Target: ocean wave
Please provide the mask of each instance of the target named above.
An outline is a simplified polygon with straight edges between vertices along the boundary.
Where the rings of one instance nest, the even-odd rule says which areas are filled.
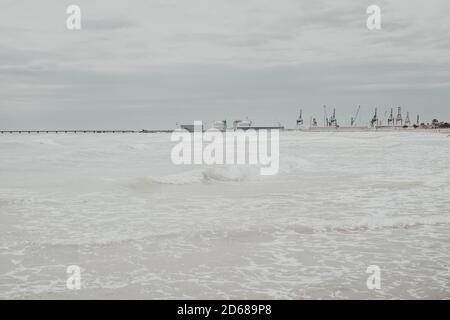
[[[197,183],[201,183],[203,180],[201,172],[196,170],[190,170],[192,171],[187,171],[175,174],[171,174],[163,176],[155,177],[148,177],[144,179],[150,183],[162,184],[177,185],[183,185]]]
[[[259,167],[255,166],[243,165],[235,165],[237,166],[214,167],[208,168],[202,171],[202,176],[205,181],[240,181],[259,180],[260,174]]]
[[[409,219],[401,220],[395,219],[383,222],[351,221],[340,223],[331,223],[324,221],[293,223],[254,225],[243,224],[234,228],[203,226],[199,224],[198,229],[181,229],[161,230],[153,233],[143,232],[118,235],[109,233],[103,235],[99,233],[86,234],[78,239],[70,238],[55,238],[51,240],[29,241],[9,245],[6,251],[10,252],[20,248],[22,254],[29,249],[35,250],[39,248],[50,247],[72,247],[83,246],[106,247],[118,245],[130,245],[144,242],[179,241],[192,243],[199,242],[217,241],[260,242],[269,242],[281,237],[291,236],[326,235],[331,235],[371,232],[380,232],[384,234],[388,230],[402,230],[418,228],[429,226],[450,226],[450,219],[443,217],[437,217],[432,219]]]
[[[410,218],[406,217],[402,218],[380,219],[373,219],[353,220],[341,222],[332,222],[334,223],[316,221],[311,225],[309,226],[304,223],[290,225],[288,228],[299,233],[341,232],[344,233],[348,232],[369,231],[373,231],[389,229],[407,229],[424,226],[450,225],[450,217],[438,216],[437,217],[423,218]]]
[[[152,176],[135,178],[132,182],[126,182],[127,185],[133,188],[143,188],[155,185],[186,185],[203,183],[224,182],[237,182],[255,180],[260,179],[260,175],[259,168],[254,166],[237,165],[233,166],[202,167],[201,169],[185,171],[178,173],[170,174],[162,176]]]

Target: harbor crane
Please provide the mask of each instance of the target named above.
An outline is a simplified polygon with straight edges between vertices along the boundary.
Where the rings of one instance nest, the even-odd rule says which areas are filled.
[[[327,113],[327,109],[326,105],[322,106],[324,107],[324,125],[325,127],[329,126],[328,116]]]
[[[375,109],[375,113],[372,119],[370,125],[371,123],[371,127],[375,127],[376,126],[378,122],[377,109],[376,107]]]
[[[405,125],[410,125],[411,123],[410,119],[409,112],[407,112],[405,120]]]
[[[300,112],[299,117],[296,122],[297,128],[301,127],[302,125],[303,127],[304,120],[303,122],[302,113],[302,109],[300,109]]]
[[[333,109],[333,113],[331,117],[329,122],[329,126],[333,126],[338,127],[338,125],[336,117],[336,111],[337,110]]]
[[[398,112],[397,116],[395,120],[395,125],[398,125],[399,122],[401,126],[402,124],[403,126],[403,120],[401,112],[401,107],[398,107]]]
[[[351,126],[354,126],[356,123],[358,115],[359,115],[360,109],[361,108],[360,105],[359,105],[355,114],[352,118],[351,116]]]
[[[382,126],[385,122],[387,117],[388,111],[386,110],[381,120],[380,121],[380,126]]]
[[[393,108],[391,108],[390,117],[389,115],[388,121],[388,125],[393,125],[395,124],[394,119],[393,112]]]

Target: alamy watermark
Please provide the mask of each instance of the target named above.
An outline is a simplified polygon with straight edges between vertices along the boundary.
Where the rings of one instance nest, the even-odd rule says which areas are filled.
[[[192,132],[182,129],[174,131],[171,136],[171,142],[179,142],[172,148],[171,155],[171,159],[174,164],[179,165],[183,164],[188,165],[199,165],[203,164],[210,165],[242,165],[246,164],[251,165],[260,165],[260,175],[274,175],[278,173],[279,167],[279,129],[254,129],[250,128],[234,130],[220,130],[213,128],[204,131],[202,121],[195,121]]]
[[[371,275],[367,278],[366,285],[369,290],[377,290],[381,289],[381,270],[379,266],[375,265],[371,265],[366,269],[366,273],[368,273]]]
[[[75,265],[71,265],[67,267],[66,272],[69,275],[66,281],[66,285],[67,289],[72,290],[77,290],[81,289],[81,270],[79,266]]]
[[[67,7],[66,12],[69,16],[66,21],[66,26],[68,30],[80,30],[81,28],[81,8],[77,5],[71,5]]]
[[[366,25],[369,30],[380,30],[381,28],[381,10],[379,6],[377,5],[371,5],[367,7],[366,13],[371,15],[367,18]]]

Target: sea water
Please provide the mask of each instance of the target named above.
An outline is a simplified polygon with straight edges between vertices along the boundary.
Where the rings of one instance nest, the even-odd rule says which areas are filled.
[[[261,176],[257,166],[235,165],[227,166],[187,165],[175,166],[170,159],[171,147],[170,134],[0,134],[0,299],[110,298],[175,299],[311,299],[450,298],[450,138],[444,134],[420,132],[376,132],[330,133],[282,132],[280,136],[280,169],[276,176]],[[67,288],[67,266],[80,266],[81,286],[78,291]],[[367,267],[377,265],[380,271],[380,289],[369,289]]]

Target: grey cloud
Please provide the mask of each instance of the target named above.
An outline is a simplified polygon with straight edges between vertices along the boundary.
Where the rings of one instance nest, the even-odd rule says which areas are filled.
[[[106,18],[98,19],[88,18],[82,20],[82,28],[86,30],[101,31],[113,31],[122,29],[126,29],[138,26],[136,23],[128,19],[124,18]]]
[[[8,47],[0,45],[0,66],[8,66],[20,64],[21,65],[29,63],[37,59],[45,57],[45,53],[30,49],[20,49]]]
[[[56,72],[43,72],[39,74],[40,82],[29,82],[19,75],[7,77],[15,83],[22,82],[26,86],[0,91],[4,99],[0,105],[0,109],[10,102],[21,109],[28,104],[27,112],[22,117],[27,118],[38,110],[43,114],[52,114],[62,123],[73,120],[63,117],[68,114],[75,114],[99,121],[112,115],[123,115],[119,118],[109,120],[116,125],[120,123],[125,127],[143,127],[148,126],[171,127],[176,122],[220,117],[250,116],[255,122],[272,124],[274,118],[288,125],[300,103],[304,108],[306,113],[317,116],[322,104],[337,107],[341,117],[346,118],[353,110],[353,104],[357,103],[366,106],[368,113],[374,104],[389,105],[395,103],[403,104],[404,100],[398,94],[408,89],[420,92],[421,96],[418,101],[409,101],[407,105],[410,109],[420,111],[424,97],[432,103],[437,102],[448,87],[443,86],[448,80],[448,74],[441,74],[441,82],[432,83],[432,74],[437,70],[428,66],[404,65],[357,66],[353,65],[256,68],[221,66],[188,65],[179,65],[145,69],[138,72],[103,72],[83,71],[71,72],[69,77],[64,71]],[[418,69],[426,78],[414,76],[413,71]],[[155,116],[162,116],[163,120],[151,123]],[[137,113],[142,115],[141,121],[130,115]],[[416,99],[416,94],[410,91],[408,94]],[[360,73],[365,75],[365,80],[361,81]],[[7,121],[1,125],[8,125]]]
[[[176,122],[188,122],[197,119],[208,120],[248,116],[259,124],[272,124],[277,120],[290,127],[301,104],[306,116],[320,117],[323,103],[337,108],[340,119],[348,119],[358,104],[363,105],[367,118],[375,106],[388,106],[400,104],[412,112],[426,112],[440,118],[450,118],[450,99],[449,28],[444,12],[431,10],[435,1],[428,3],[433,19],[423,21],[396,7],[390,7],[383,19],[383,29],[379,32],[369,32],[365,27],[365,4],[358,1],[303,1],[255,2],[251,6],[239,1],[229,2],[222,8],[227,19],[217,22],[209,16],[215,13],[215,6],[226,2],[193,2],[132,1],[133,10],[123,11],[125,5],[106,1],[80,1],[84,15],[81,33],[64,30],[65,7],[54,9],[58,1],[46,0],[49,16],[32,17],[31,21],[16,22],[15,15],[3,10],[0,52],[0,128],[90,127],[123,128],[173,127]],[[14,2],[15,13],[19,18],[24,4]],[[406,8],[415,5],[403,0]],[[277,10],[286,5],[293,10]],[[389,2],[382,1],[382,7]]]
[[[257,33],[253,32],[251,33],[235,35],[234,34],[216,33],[179,33],[174,36],[175,41],[184,42],[214,43],[216,44],[233,47],[259,47],[268,45],[271,41],[276,40],[287,40],[293,36],[287,34],[271,32],[265,33]]]

